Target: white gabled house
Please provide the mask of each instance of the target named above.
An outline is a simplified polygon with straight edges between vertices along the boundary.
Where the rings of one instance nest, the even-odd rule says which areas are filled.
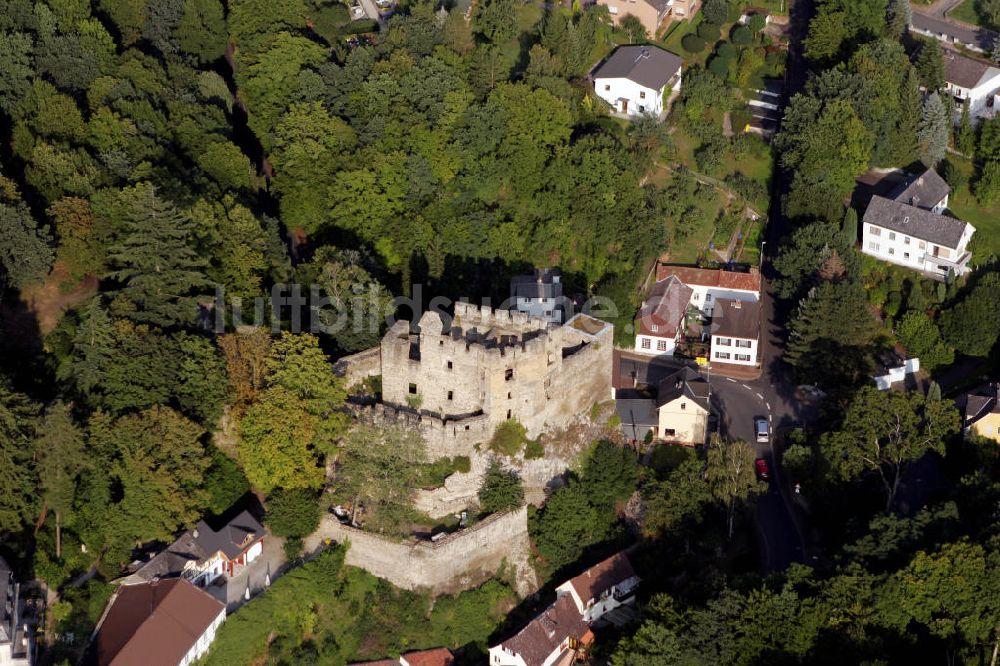
[[[585,623],[591,624],[601,619],[618,608],[635,603],[635,594],[640,580],[634,571],[627,556],[621,551],[595,565],[579,575],[563,583],[556,588],[557,596],[570,595]]]
[[[757,366],[759,354],[760,320],[760,303],[728,299],[718,299],[712,321],[711,332],[710,362],[746,366]]]
[[[970,115],[975,119],[991,119],[998,111],[997,105],[998,93],[1000,93],[1000,69],[985,61],[970,58],[950,49],[945,49],[943,58],[944,62],[944,75],[947,92],[953,96],[955,117],[959,118],[966,101],[969,105]]]
[[[942,278],[952,272],[957,276],[969,272],[968,262],[972,256],[967,247],[975,231],[973,226],[963,221],[943,214],[947,206],[949,188],[932,169],[913,180],[905,182],[888,197],[873,196],[862,220],[862,252],[876,258]]]
[[[512,302],[512,309],[525,313],[532,317],[541,318],[554,323],[563,323],[566,307],[566,300],[563,295],[563,287],[560,270],[555,268],[535,269],[534,274],[514,276],[510,282],[510,290]]]
[[[647,114],[657,116],[665,110],[665,95],[670,90],[680,90],[682,78],[682,61],[680,57],[652,45],[619,47],[594,73],[594,85],[596,94],[621,114],[635,116]]]

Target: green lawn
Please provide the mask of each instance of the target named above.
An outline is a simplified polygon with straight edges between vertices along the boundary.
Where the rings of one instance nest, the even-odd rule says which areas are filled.
[[[1000,203],[986,209],[979,204],[971,192],[968,185],[963,185],[952,192],[949,202],[949,209],[952,214],[977,228],[971,244],[974,249],[974,260],[983,260],[991,254],[1000,256]],[[974,177],[975,171],[971,161],[950,154],[947,159],[959,168],[969,181]]]
[[[789,0],[755,0],[747,4],[766,9],[776,15],[788,15],[789,5]]]
[[[963,2],[948,12],[948,17],[960,21],[974,25],[983,25],[983,22],[976,8],[976,0],[965,0]]]

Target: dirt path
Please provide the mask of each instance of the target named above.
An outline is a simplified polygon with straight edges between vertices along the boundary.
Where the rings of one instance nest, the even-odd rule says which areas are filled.
[[[25,289],[21,294],[28,307],[35,316],[39,330],[44,336],[54,330],[65,311],[87,300],[97,291],[99,282],[97,278],[89,276],[67,292],[63,286],[69,279],[68,269],[61,262],[57,262],[50,273],[41,285]]]

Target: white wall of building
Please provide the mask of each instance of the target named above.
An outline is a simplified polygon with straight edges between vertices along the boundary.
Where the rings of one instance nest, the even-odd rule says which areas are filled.
[[[544,319],[551,322],[558,323],[562,323],[562,311],[558,309],[559,299],[553,298],[533,298],[521,297],[516,299],[515,310],[529,314],[532,317]]]
[[[1000,69],[996,69],[995,74],[980,85],[974,88],[966,88],[950,83],[946,83],[946,90],[952,95],[964,101],[968,100],[971,116],[979,118],[991,118],[996,111],[995,107],[991,108],[990,103],[992,99],[1000,89]],[[958,107],[956,111],[960,116],[962,108]]]
[[[188,666],[196,661],[206,653],[214,640],[218,627],[222,624],[226,617],[226,612],[223,608],[220,613],[199,638],[180,662],[178,666]]]
[[[687,284],[694,291],[689,304],[701,310],[702,314],[708,317],[712,316],[715,302],[720,298],[730,299],[745,302],[755,302],[759,300],[759,294],[755,291],[728,289],[701,285]]]
[[[632,115],[650,114],[659,115],[663,110],[663,96],[664,89],[656,90],[648,88],[626,78],[596,78],[595,83],[595,93],[614,107],[617,112]],[[680,88],[680,76],[674,88]],[[628,100],[624,110],[622,99]]]
[[[738,365],[754,366],[757,362],[758,352],[758,340],[752,339],[713,335],[711,339],[710,356],[710,362],[717,362]]]
[[[966,253],[966,247],[974,232],[974,228],[967,224],[957,249],[948,248],[901,233],[870,224],[864,224],[862,251],[870,256],[915,270],[945,273],[938,268],[941,264],[924,255],[933,255],[936,247],[938,251],[938,258],[955,263]],[[959,274],[967,272],[967,268],[955,267],[955,271]]]
[[[623,596],[628,594],[633,590],[637,588],[640,580],[637,576],[633,576],[603,592],[603,596],[588,607],[584,603],[570,581],[565,582],[556,588],[557,595],[569,594],[574,602],[583,619],[589,624],[599,619],[607,613],[634,600],[634,596],[625,602],[619,600],[614,597],[616,592]]]
[[[658,337],[640,334],[636,336],[635,347],[635,351],[642,354],[655,355],[673,354],[676,347],[676,338]]]

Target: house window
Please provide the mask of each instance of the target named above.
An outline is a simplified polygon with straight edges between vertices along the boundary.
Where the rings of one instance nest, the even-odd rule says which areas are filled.
[[[876,252],[879,250],[879,244],[874,242],[870,242],[869,245],[869,249]]]
[[[548,318],[552,316],[552,312],[551,310],[547,310],[544,314],[545,317]]]
[[[610,91],[611,87],[610,84],[606,84],[604,87],[605,91]]]
[[[417,385],[414,383],[410,383],[408,388],[409,394],[417,394]]]
[[[638,110],[640,113],[644,113],[645,111],[645,106],[641,105],[638,105]]]
[[[736,340],[735,345],[736,347],[749,348],[750,348],[752,344],[750,340]]]
[[[542,298],[541,300],[542,304],[547,304],[549,299],[547,298]]]
[[[736,360],[739,361],[743,361],[748,362],[751,360],[751,356],[747,355],[737,354],[736,356]]]
[[[876,237],[881,235],[881,229],[877,227],[873,226],[870,226],[870,233],[872,236],[876,236]]]
[[[908,252],[904,252],[903,257],[908,260],[910,257],[910,253]]]
[[[711,302],[712,298],[712,295],[710,294],[706,294],[705,303]]]
[[[655,333],[658,332],[659,328],[657,324],[651,324],[651,331]]]
[[[904,236],[904,244],[909,245],[911,241],[910,237],[906,236]]]
[[[512,368],[508,368],[505,372],[505,381],[510,381],[513,379],[514,375],[514,371]]]
[[[696,293],[694,293],[692,299],[695,302],[699,301],[700,297],[700,294]]]
[[[890,232],[889,235],[889,239],[890,241],[894,241],[896,237],[896,235],[894,232]]]
[[[651,347],[651,343],[649,339],[644,337],[641,341],[641,348],[644,349],[650,349]]]
[[[721,338],[721,337],[717,339],[716,343],[721,346],[731,346],[732,342],[732,338]]]
[[[686,408],[686,404],[687,403],[683,402],[680,405],[680,409],[683,410],[687,409]]]
[[[453,399],[453,391],[450,391],[450,389],[447,393],[447,399],[448,401],[452,401]]]
[[[919,249],[923,250],[926,248],[926,244],[924,241],[920,241],[918,245]]]
[[[664,340],[658,340],[657,343],[657,347],[658,351],[666,351],[667,345],[666,341]]]
[[[645,99],[646,95],[644,91],[640,91],[639,96],[640,99]]]
[[[731,357],[730,353],[726,352],[716,352],[715,356],[717,359],[721,359],[726,360],[730,359]]]
[[[888,248],[887,253],[890,255],[894,255],[894,248],[890,248],[892,247]]]

